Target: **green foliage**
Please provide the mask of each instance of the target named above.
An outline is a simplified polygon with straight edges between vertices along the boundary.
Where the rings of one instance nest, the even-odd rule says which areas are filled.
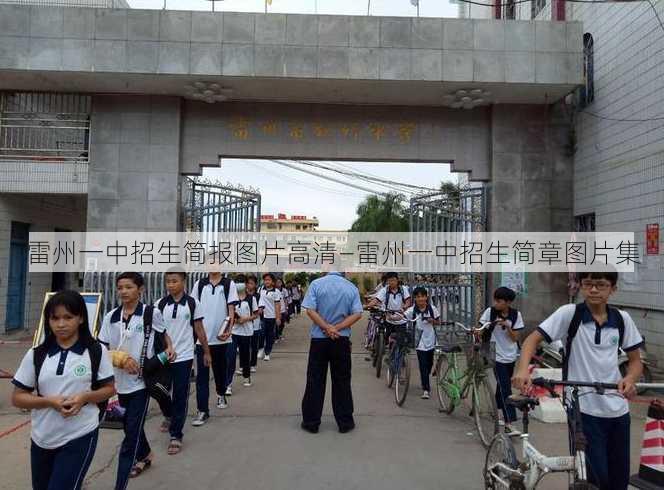
[[[385,196],[369,196],[357,208],[357,217],[350,230],[352,232],[405,232],[409,231],[409,222],[407,211],[402,204],[403,196],[395,193],[392,193]]]
[[[372,280],[372,278],[368,276],[364,276],[363,281],[363,288],[365,292],[371,291],[374,287],[374,280]]]

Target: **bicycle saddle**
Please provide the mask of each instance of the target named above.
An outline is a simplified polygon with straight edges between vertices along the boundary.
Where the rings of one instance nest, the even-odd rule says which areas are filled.
[[[522,411],[525,409],[532,410],[536,405],[540,405],[538,399],[525,396],[521,395],[512,395],[507,398],[507,404],[508,404]]]

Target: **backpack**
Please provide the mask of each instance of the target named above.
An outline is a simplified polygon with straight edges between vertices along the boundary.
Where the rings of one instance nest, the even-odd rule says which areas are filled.
[[[254,313],[252,306],[255,303],[257,307],[258,304],[258,300],[256,298],[255,294],[253,295],[249,295],[247,294],[245,298],[243,300],[239,300],[238,306],[239,307],[235,309],[235,317],[237,318],[241,317],[239,316],[238,309],[244,301],[248,304],[249,308],[250,316]]]
[[[95,390],[99,388],[98,380],[98,376],[102,353],[102,349],[101,344],[97,341],[93,341],[87,348],[91,363],[91,390]],[[40,397],[39,384],[38,380],[40,372],[48,353],[45,343],[34,349],[33,358],[35,373],[35,390]],[[102,421],[106,413],[106,409],[108,404],[108,399],[97,404],[99,411],[99,421]]]
[[[227,304],[228,302],[229,294],[231,282],[231,279],[227,277],[223,277],[220,283],[223,287],[225,297]],[[201,298],[202,292],[205,286],[211,284],[209,278],[210,277],[203,277],[198,282],[198,299],[200,302]]]
[[[399,285],[396,293],[391,293],[389,287],[386,287],[386,291],[384,303],[386,309],[388,308],[389,300],[390,295],[392,295],[396,298],[397,295],[401,295],[402,301],[405,301],[404,296],[404,290],[402,285]]]
[[[185,297],[190,311],[190,324],[192,328],[192,334],[194,338],[194,342],[196,342],[196,333],[194,327],[194,314],[196,307],[196,300],[191,296],[185,293]],[[167,296],[159,300],[158,307],[162,315],[168,301],[168,296]],[[147,324],[151,326],[152,320],[151,316],[153,310],[150,310],[150,322]],[[144,325],[146,325],[145,316],[145,311],[144,314]],[[202,289],[199,284],[199,294]]]
[[[423,312],[416,307],[418,306],[413,306],[413,321],[415,320],[417,312],[418,313],[427,313],[429,314],[429,318],[434,318],[434,314],[433,309],[431,303],[427,302],[427,306],[424,312]]]
[[[147,358],[147,353],[150,335],[152,332],[152,324],[154,305],[144,305],[143,319],[144,333],[144,342],[141,354],[140,363],[141,376],[143,379],[147,390],[151,397],[155,398],[160,404],[164,401],[170,400],[170,396],[171,378],[169,370],[165,365],[148,375],[143,374],[144,365]],[[153,347],[154,354],[165,351],[166,346],[163,336],[155,334],[154,338]]]
[[[490,342],[492,334],[494,330],[496,325],[493,324],[483,331],[482,336],[482,342]],[[508,313],[507,319],[512,323],[512,326],[516,325],[518,318],[518,310],[514,309],[510,307]],[[497,310],[493,306],[490,309],[490,322],[494,322],[498,318],[499,314]],[[517,345],[520,349],[520,344],[518,341]]]
[[[586,303],[580,303],[576,305],[574,314],[569,326],[567,336],[563,358],[562,375],[563,382],[568,379],[568,364],[573,340],[577,333],[582,320],[583,308]],[[624,322],[624,318],[618,309],[607,305],[608,313],[609,315],[613,309],[617,315],[618,321],[619,340],[618,349],[623,345],[625,327]]]

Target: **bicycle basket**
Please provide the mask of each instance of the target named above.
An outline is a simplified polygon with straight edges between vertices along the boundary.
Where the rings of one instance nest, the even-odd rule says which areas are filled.
[[[442,325],[435,325],[434,329],[436,337],[436,347],[444,350],[445,351],[450,351],[454,347],[459,347],[464,350],[473,345],[473,341],[472,336],[455,325],[444,324]]]
[[[416,344],[415,326],[414,322],[409,322],[403,325],[395,326],[394,330],[394,334],[398,345],[405,345],[410,348],[415,348]],[[417,341],[419,342],[420,335],[417,335]]]

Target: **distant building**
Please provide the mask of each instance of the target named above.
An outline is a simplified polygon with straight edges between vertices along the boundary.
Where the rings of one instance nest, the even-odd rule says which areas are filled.
[[[261,215],[260,218],[261,227],[260,228],[262,232],[310,232],[315,231],[319,224],[317,217],[308,218],[303,215],[292,215],[289,219],[286,214],[280,213],[276,215]]]

